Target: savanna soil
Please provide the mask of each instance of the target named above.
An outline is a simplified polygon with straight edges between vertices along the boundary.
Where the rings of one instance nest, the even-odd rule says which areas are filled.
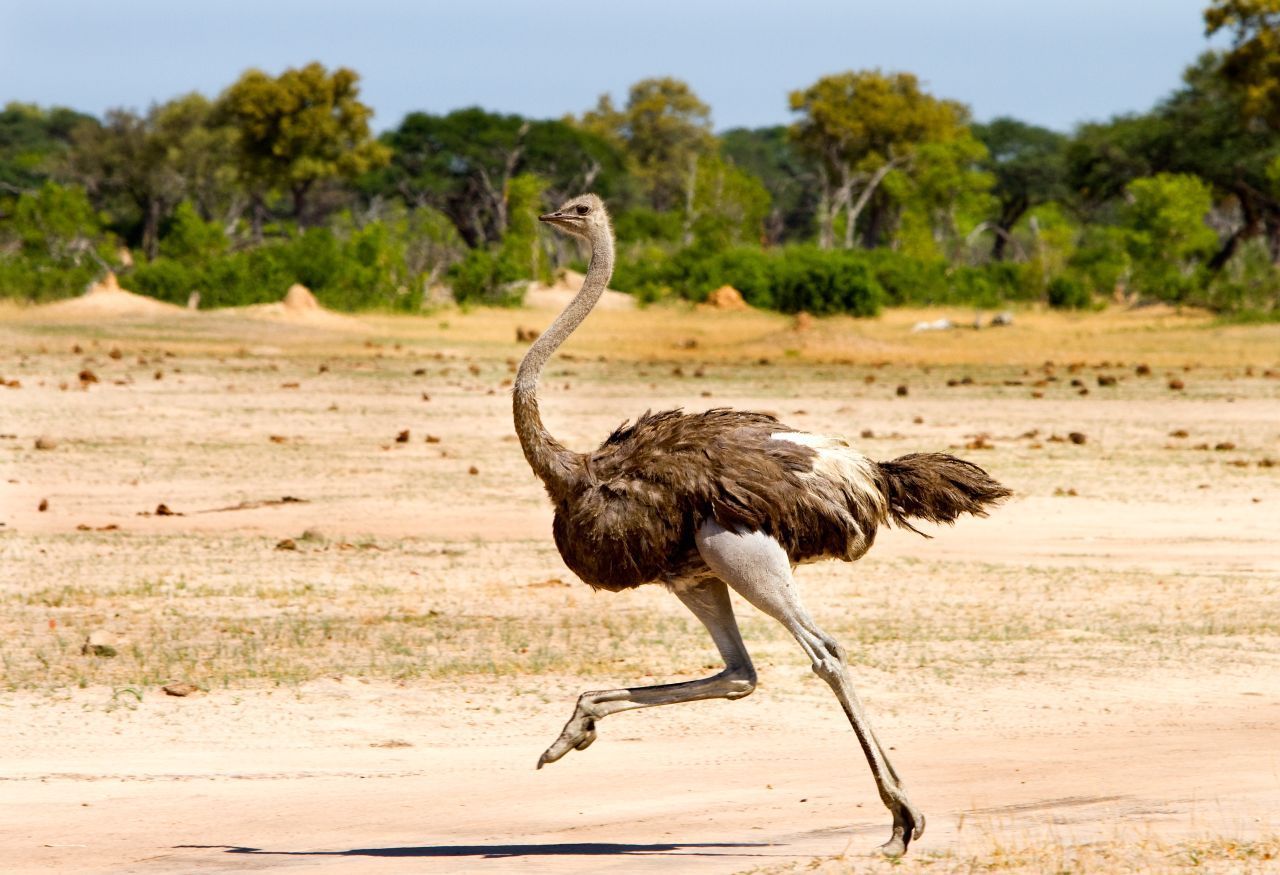
[[[367,318],[329,325],[184,312],[120,320],[11,309],[0,317],[0,698],[0,871],[154,872],[264,869],[401,872],[889,871],[866,852],[889,836],[889,824],[843,714],[784,631],[740,603],[739,615],[762,680],[752,697],[623,714],[602,722],[598,744],[536,773],[532,767],[584,689],[692,678],[718,669],[706,634],[664,590],[595,595],[564,569],[549,539],[550,514],[512,436],[508,394],[518,326],[543,328],[551,313],[524,311]],[[1017,494],[990,517],[927,533],[886,531],[862,562],[805,567],[797,574],[811,611],[847,647],[857,688],[929,825],[901,871],[1274,871],[1280,845],[1280,331],[1152,310],[1071,316],[1021,312],[1012,328],[911,335],[912,323],[958,313],[894,312],[876,321],[820,320],[804,331],[777,315],[654,309],[596,313],[544,377],[544,415],[553,434],[584,450],[644,408],[730,406],[770,410],[795,427],[843,434],[876,459],[919,450],[952,451],[981,463]],[[187,698],[164,694],[171,681],[200,688]]]

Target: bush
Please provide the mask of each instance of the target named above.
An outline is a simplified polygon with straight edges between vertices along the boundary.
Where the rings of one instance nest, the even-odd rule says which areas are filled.
[[[773,264],[772,286],[774,303],[779,311],[791,313],[805,311],[818,315],[845,313],[856,316],[872,316],[878,313],[884,298],[884,291],[866,264],[857,257],[859,253],[848,251],[824,251],[806,247],[787,249]]]
[[[1057,309],[1066,309],[1081,310],[1090,308],[1092,304],[1092,297],[1084,283],[1073,277],[1065,275],[1052,278],[1047,287],[1047,299],[1050,307]]]

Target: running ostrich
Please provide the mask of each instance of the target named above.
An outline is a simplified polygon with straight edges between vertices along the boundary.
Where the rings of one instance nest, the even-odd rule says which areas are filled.
[[[945,454],[910,454],[889,462],[873,462],[837,438],[798,431],[767,414],[719,408],[699,413],[647,412],[633,424],[624,423],[593,453],[572,452],[548,434],[540,418],[536,391],[539,375],[551,355],[582,322],[606,289],[614,264],[614,241],[608,213],[599,197],[589,194],[572,199],[539,220],[589,243],[592,254],[582,289],[524,355],[514,387],[514,421],[524,454],[555,506],[553,538],[567,566],[591,587],[616,592],[650,583],[665,584],[707,629],[726,666],[720,673],[693,681],[582,693],[563,732],[539,758],[538,769],[596,741],[596,722],[620,711],[713,698],[739,699],[752,693],[757,677],[735,620],[728,589],[785,626],[812,662],[812,670],[830,686],[851,723],[883,802],[893,816],[893,834],[880,850],[898,856],[924,831],[925,817],[908,799],[902,782],[872,730],[850,680],[842,647],[816,624],[800,600],[791,574],[795,565],[825,559],[858,560],[872,545],[878,526],[891,522],[914,530],[908,519],[951,523],[962,513],[986,516],[986,508],[1011,494],[977,466]]]

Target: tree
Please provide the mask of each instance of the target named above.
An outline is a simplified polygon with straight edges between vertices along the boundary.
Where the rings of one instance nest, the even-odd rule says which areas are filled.
[[[1232,34],[1232,46],[1222,58],[1222,71],[1226,79],[1243,88],[1245,109],[1253,116],[1262,119],[1274,129],[1280,129],[1280,0],[1213,0],[1203,14],[1209,36],[1225,30]]]
[[[586,111],[576,125],[623,148],[632,161],[634,171],[653,209],[663,211],[687,206],[699,159],[715,152],[717,144],[711,130],[710,109],[683,81],[668,77],[646,79],[631,85],[625,109],[617,110],[608,94],[600,97],[595,109]]]
[[[475,247],[502,240],[509,228],[510,181],[523,172],[537,174],[548,188],[548,198],[562,200],[592,188],[606,198],[623,190],[625,173],[622,155],[605,140],[560,121],[532,121],[516,115],[504,115],[469,107],[440,116],[423,113],[409,113],[397,128],[383,135],[382,141],[392,152],[391,164],[365,183],[366,190],[393,192],[411,206],[431,205],[448,215],[468,245]]]
[[[843,209],[845,216],[845,248],[852,247],[856,222],[886,176],[897,167],[909,167],[918,146],[927,142],[945,142],[962,136],[967,129],[968,113],[962,104],[932,97],[921,90],[917,77],[907,73],[882,74],[878,69],[825,76],[809,88],[790,93],[791,110],[801,115],[789,130],[796,145],[820,167],[819,242],[825,249],[833,245],[835,216]],[[881,238],[883,221],[872,221],[864,232],[864,244],[873,245]]]
[[[1140,286],[1164,298],[1181,300],[1192,286],[1190,279],[1205,259],[1217,247],[1217,236],[1205,221],[1212,206],[1212,194],[1208,185],[1194,175],[1161,174],[1132,181],[1128,187],[1129,200],[1121,213],[1122,225],[1128,232],[1127,248],[1134,265],[1134,276]]]
[[[974,136],[986,146],[987,158],[983,165],[994,177],[993,194],[998,202],[998,208],[988,224],[995,236],[990,257],[997,261],[1003,259],[1014,227],[1026,212],[1036,206],[1063,198],[1067,194],[1066,177],[1066,149],[1069,138],[1057,132],[1007,117],[999,117],[988,123],[973,126]]]
[[[686,222],[686,244],[696,238],[698,243],[708,248],[718,249],[747,242],[759,243],[764,231],[764,220],[770,205],[769,193],[757,178],[719,157],[711,155],[698,162]]]
[[[765,222],[765,241],[773,246],[786,239],[808,238],[812,231],[812,221],[816,206],[815,184],[817,180],[817,169],[797,149],[789,137],[787,127],[779,126],[755,129],[736,128],[721,134],[721,154],[738,167],[758,178],[770,196],[771,206]]]
[[[135,233],[148,259],[157,256],[160,227],[180,201],[190,196],[208,217],[218,205],[229,205],[232,198],[231,133],[212,126],[212,105],[199,94],[190,94],[164,104],[153,105],[144,117],[125,109],[108,110],[103,123],[83,123],[72,131],[71,145],[60,173],[83,186],[100,206],[111,206],[120,230]]]
[[[11,102],[0,112],[0,204],[8,197],[36,190],[51,174],[53,167],[65,152],[71,139],[71,132],[81,124],[96,122],[92,117],[64,107],[41,108],[35,105]]]
[[[219,113],[238,131],[238,170],[253,199],[255,237],[260,236],[267,194],[274,189],[290,192],[293,218],[301,225],[309,220],[307,199],[317,182],[333,179],[353,179],[387,162],[389,154],[385,146],[371,139],[369,121],[373,111],[359,100],[358,73],[345,67],[331,73],[316,61],[303,67],[288,69],[277,78],[255,69],[247,70],[218,100]]]

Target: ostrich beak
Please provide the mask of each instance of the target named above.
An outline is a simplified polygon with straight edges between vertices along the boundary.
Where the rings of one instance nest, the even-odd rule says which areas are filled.
[[[563,214],[557,211],[551,213],[543,214],[538,217],[539,221],[545,223],[554,224],[556,219],[563,218]]]

